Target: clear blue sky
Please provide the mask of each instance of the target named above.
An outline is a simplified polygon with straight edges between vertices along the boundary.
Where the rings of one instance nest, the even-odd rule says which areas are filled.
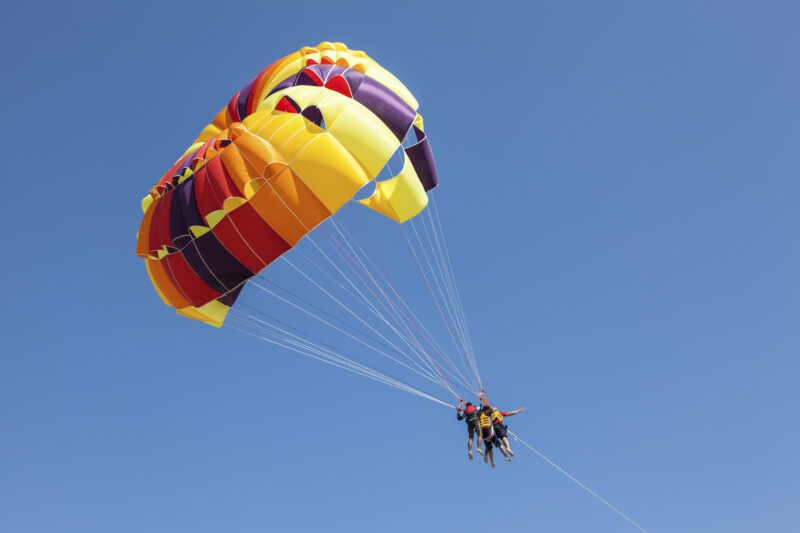
[[[419,99],[439,166],[441,210],[484,383],[492,400],[504,408],[528,407],[511,421],[512,429],[651,532],[799,531],[800,471],[800,258],[798,200],[800,193],[800,2],[763,2],[598,2],[442,3],[252,2],[9,3],[1,19],[4,193],[2,278],[6,280],[0,348],[0,530],[17,533],[348,531],[468,531],[474,528],[553,532],[632,532],[637,530],[534,455],[519,448],[516,461],[493,470],[466,459],[464,426],[439,406],[234,334],[182,319],[160,303],[134,250],[142,196],[229,98],[264,66],[301,46],[331,39],[365,51],[403,80]],[[325,411],[330,404],[352,408],[346,416]]]

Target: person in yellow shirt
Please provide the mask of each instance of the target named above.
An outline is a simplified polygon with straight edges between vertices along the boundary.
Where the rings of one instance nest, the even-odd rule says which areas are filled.
[[[501,440],[497,439],[495,433],[491,415],[492,411],[491,407],[485,406],[481,411],[479,419],[479,425],[481,429],[482,438],[485,446],[484,461],[487,464],[491,459],[491,467],[495,467],[493,456],[493,445],[499,449],[507,461],[511,461],[511,458],[508,456]]]
[[[503,443],[510,456],[513,457],[514,455],[510,448],[509,442],[507,436],[507,425],[503,423],[504,417],[511,416],[522,412],[526,408],[522,407],[522,408],[509,412],[504,412],[497,409],[493,408],[491,412],[491,417],[493,426],[497,440]]]

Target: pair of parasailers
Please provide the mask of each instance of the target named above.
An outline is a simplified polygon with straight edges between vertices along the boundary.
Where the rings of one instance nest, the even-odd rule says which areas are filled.
[[[478,437],[476,451],[484,455],[484,463],[491,461],[491,465],[494,469],[493,447],[497,447],[508,462],[513,456],[507,436],[507,425],[503,423],[504,418],[524,411],[524,407],[507,413],[488,406],[478,408],[470,402],[462,403],[457,408],[457,420],[465,419],[468,429],[469,438],[468,443],[468,457],[472,460],[472,442],[477,429]],[[482,441],[485,447],[485,453],[480,450]]]

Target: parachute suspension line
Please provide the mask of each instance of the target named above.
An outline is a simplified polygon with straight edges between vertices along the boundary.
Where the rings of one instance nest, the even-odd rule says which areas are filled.
[[[330,292],[323,287],[285,257],[285,256],[281,256],[283,260],[297,272],[318,289],[321,291],[358,320],[371,331],[377,335],[386,342],[399,353],[403,354],[408,359],[415,364],[418,364],[373,327],[345,304],[343,303]],[[353,287],[356,291],[369,310],[385,323],[391,327],[386,320],[355,287]],[[339,269],[309,237],[309,241],[320,251],[337,270]],[[325,272],[318,265],[305,255],[302,256],[319,270]],[[341,271],[339,271],[342,276],[348,283],[352,284]],[[347,291],[354,299],[355,295]],[[342,285],[337,282],[340,287],[344,288]],[[428,369],[433,373],[433,368]]]
[[[420,250],[428,267],[441,300],[442,305],[447,312],[450,322],[458,335],[460,344],[456,339],[451,329],[451,337],[462,358],[466,358],[465,351],[465,343],[462,335],[458,328],[454,313],[445,297],[435,271],[431,264],[429,257],[418,231],[417,232],[415,221],[411,219],[411,227],[416,237],[417,242],[420,246]],[[415,261],[420,262],[415,253]],[[426,275],[426,283],[429,284]],[[432,295],[438,300],[435,294]]]
[[[467,380],[446,354],[400,294],[368,232],[354,208],[353,213],[369,243],[374,255],[378,260],[383,270],[383,275],[358,242],[345,228],[341,228],[334,222],[334,226],[361,265],[362,269],[366,272],[372,282],[381,292],[384,297],[392,306],[399,317],[413,327],[422,339],[452,367],[461,378],[461,382],[469,392],[475,392],[476,386],[473,382],[467,386]],[[377,275],[389,286],[399,302],[402,303],[402,307],[393,301],[391,297],[387,295],[376,279]],[[368,262],[376,272],[376,276],[372,275],[369,268],[364,261]],[[454,377],[452,373],[448,371],[448,374]],[[354,249],[353,245],[357,248],[358,252]],[[347,236],[342,233],[343,229]]]
[[[369,235],[365,227],[361,222],[360,218],[356,212],[355,213],[355,209],[352,209],[355,214],[360,226],[361,226],[362,230],[367,237],[368,241],[369,241],[370,245],[375,252],[381,264],[381,265],[386,273],[389,280],[391,280],[391,276],[389,276],[388,271],[387,271],[383,262]],[[431,344],[434,349],[442,356],[443,360],[447,362],[464,380],[464,381],[468,381],[463,376],[463,375],[456,367],[450,359],[441,348],[438,344],[439,343],[430,342],[429,340],[429,344]],[[391,282],[392,287],[395,293],[398,297],[403,303],[413,317],[416,318],[416,317],[409,307],[399,294],[395,287],[393,282]],[[386,162],[386,167],[389,171],[391,176],[394,176],[399,175],[394,172],[394,171],[392,163],[392,158],[390,157]],[[440,314],[442,314],[445,323],[452,340],[453,336],[453,334],[448,323],[446,319],[444,319],[444,315],[441,312],[441,309],[439,309]],[[473,393],[477,387],[477,382],[476,382],[471,385],[466,387],[468,391],[470,389]],[[409,147],[412,143],[413,144],[410,138],[406,135],[401,143],[402,146],[407,140],[408,142]],[[414,321],[411,319],[409,319],[409,323],[410,321],[413,327],[414,326],[420,334],[424,336],[424,334],[414,325]],[[438,302],[437,302],[435,297],[434,296],[434,301],[438,308]],[[462,400],[458,395],[454,393],[459,400],[459,401],[463,401]],[[412,128],[410,126],[409,129],[406,133],[410,132]],[[417,323],[418,321],[422,327],[422,322],[417,319]],[[419,269],[419,263],[417,260],[417,265]],[[456,342],[456,348],[458,351],[458,346]],[[413,225],[413,216],[411,220],[411,221]],[[373,278],[373,283],[377,285]],[[388,302],[389,298],[384,295],[387,299]],[[455,339],[453,339],[453,340],[455,344]],[[351,208],[353,207],[351,203]],[[402,169],[401,167],[401,171],[402,173]],[[426,279],[426,283],[427,285],[427,281]],[[361,248],[360,245],[359,248]],[[371,260],[370,263],[372,263]],[[362,252],[363,254],[363,249]],[[374,267],[374,262],[373,265]],[[423,277],[424,279],[424,274]]]
[[[367,323],[347,306],[324,289],[320,287],[317,287],[334,300],[338,304],[346,310],[353,316],[360,320],[362,324],[366,324],[368,328],[387,342],[389,346],[378,340],[372,337],[367,333],[359,330],[317,307],[284,288],[278,287],[281,290],[291,295],[296,299],[303,302],[307,305],[316,309],[322,313],[330,317],[346,327],[350,327],[354,331],[359,333],[388,349],[393,349],[395,352],[404,357],[413,364],[429,378],[434,377],[432,371],[421,366],[407,354],[383,336]],[[298,268],[287,260],[287,263],[297,271],[303,274]],[[261,276],[258,277],[277,287],[277,285]],[[367,346],[381,353],[384,353],[368,345]],[[399,361],[396,361],[406,367],[408,366]],[[352,335],[342,332],[352,338]],[[411,370],[416,372],[416,370],[412,369]]]
[[[378,303],[382,306],[389,316],[393,318],[399,327],[404,328],[407,335],[413,341],[420,353],[426,356],[439,374],[444,384],[457,399],[461,397],[455,392],[447,379],[442,373],[438,365],[429,356],[416,339],[398,318],[388,309],[354,267],[354,263],[352,263],[345,258],[339,250],[335,250],[339,256],[372,295]],[[335,239],[331,240],[329,236],[329,242],[336,243],[346,254],[350,255]],[[396,310],[396,306],[389,300],[384,291],[378,287],[378,289]],[[462,381],[462,384],[468,389],[470,388]],[[453,366],[454,370],[460,374],[457,368]],[[459,380],[451,374],[454,379]],[[460,379],[464,379],[462,375]]]
[[[464,349],[480,389],[483,389],[472,344],[467,326],[462,304],[455,285],[455,278],[452,267],[449,262],[446,262],[440,237],[444,240],[444,234],[442,228],[437,228],[434,224],[430,208],[426,212],[434,238],[431,240],[424,218],[422,225],[426,232],[426,235],[431,242],[436,244],[433,255],[440,267],[443,275],[443,284],[447,289],[448,295],[451,301],[451,305],[455,312],[455,317],[460,327],[462,341],[464,345]],[[432,205],[435,210],[435,204]]]
[[[338,317],[328,312],[311,302],[294,293],[285,287],[282,287],[260,275],[259,278],[273,286],[274,288],[287,294],[293,298],[295,302],[301,302],[305,305],[315,310],[319,313],[326,316],[346,328],[350,328],[351,331],[357,333],[383,347],[388,350],[392,350],[401,355],[408,358],[406,354],[398,350],[396,347],[390,346],[381,340],[374,337],[370,334],[360,329],[355,326],[344,321]],[[429,371],[418,366],[422,371]],[[416,361],[411,361],[416,365]]]
[[[470,354],[469,347],[467,342],[463,324],[460,319],[455,303],[448,277],[445,275],[439,255],[433,245],[433,241],[423,218],[421,223],[431,249],[431,253],[441,278],[441,285],[436,278],[436,272],[432,270],[431,274],[442,298],[443,305],[447,309],[455,330],[458,335],[462,348],[459,353],[469,369],[471,369],[474,375],[475,371]],[[427,256],[423,249],[426,261],[430,265]],[[417,234],[418,242],[420,236]]]
[[[236,321],[255,330],[271,335],[279,341],[307,351],[330,360],[338,366],[382,382],[389,384],[398,388],[413,388],[401,381],[389,377],[376,370],[369,367],[362,362],[339,354],[331,346],[327,349],[298,336],[290,333],[270,323],[243,312],[239,312],[243,316],[260,324],[252,324],[239,317],[232,317]]]
[[[446,361],[466,382],[467,380],[463,376],[463,375],[456,367],[450,359],[438,345],[433,346],[435,347],[441,355],[444,361]],[[370,244],[377,254],[382,266],[384,266],[384,270],[386,270],[382,260],[380,260],[380,256],[377,252],[368,233],[363,225],[360,220],[360,217],[357,217],[360,224],[370,243]],[[397,175],[392,167],[392,158],[390,157],[386,162],[386,168],[388,168],[391,176],[395,176]],[[453,334],[448,323],[446,319],[444,321],[449,333],[452,339]],[[401,143],[401,145],[407,141],[408,141],[409,147],[412,143],[408,137],[408,135],[406,135]],[[474,393],[475,384],[470,386],[466,386],[467,390],[472,390]],[[456,397],[461,401],[462,401],[460,397],[454,392],[453,392]],[[434,297],[434,301],[438,308],[438,303]],[[412,128],[410,126],[408,132],[410,132]],[[409,319],[413,325],[415,324]],[[415,329],[419,330],[415,325]],[[419,264],[417,261],[418,267],[419,269]],[[441,309],[439,309],[440,313],[441,315]],[[456,346],[457,350],[458,348],[457,344]],[[411,218],[413,224],[413,217],[412,219]],[[395,293],[397,294],[396,288]],[[444,315],[442,314],[442,315],[444,319]],[[420,332],[421,336],[423,334]],[[402,302],[405,304],[405,301]],[[406,303],[406,307],[408,307],[407,305]],[[413,311],[411,314],[413,315]],[[402,173],[402,167],[401,170]],[[427,279],[426,282],[427,284]],[[398,296],[399,298],[399,293]],[[387,299],[388,301],[388,296]]]
[[[398,326],[404,329],[407,335],[414,343],[419,351],[424,354],[430,359],[430,357],[413,334],[408,328],[403,316],[400,315],[401,311],[381,287],[360,259],[356,258],[340,245],[334,236],[332,240],[328,237],[331,242],[337,244],[350,259],[346,258],[337,250],[339,257],[348,265],[351,270],[389,315],[394,319]],[[393,313],[387,308],[353,266],[357,262],[364,274],[369,277],[372,282],[388,304],[392,307]],[[443,355],[445,360],[459,376],[462,384],[469,390],[470,386],[466,384],[466,379],[458,369],[447,357]],[[440,368],[431,360],[438,372]],[[412,323],[411,325],[421,334],[418,328]],[[455,379],[460,379],[450,374]],[[458,396],[454,391],[454,395],[458,398]],[[446,378],[442,375],[446,383]]]
[[[283,260],[298,272],[307,280],[347,311],[364,325],[389,344],[396,350],[406,356],[408,359],[416,364],[412,359],[379,332],[323,287],[312,279],[300,269],[283,256]],[[385,324],[389,327],[413,350],[413,348],[408,342],[369,301],[341,271],[338,267],[310,237],[308,239],[328,261],[353,288],[358,294],[365,305]],[[318,270],[320,267],[307,258]],[[434,374],[434,369],[429,367],[430,372]],[[426,360],[419,358],[423,363],[427,364]],[[441,385],[446,386],[443,382],[439,381]]]
[[[436,283],[444,302],[448,308],[455,328],[457,329],[465,354],[469,357],[469,347],[465,330],[465,326],[461,318],[453,291],[450,272],[446,269],[442,258],[441,249],[438,239],[438,235],[433,226],[429,209],[425,209],[425,214],[431,222],[431,227],[430,232],[426,223],[425,216],[419,217],[421,221],[420,224],[425,233],[426,238],[431,251],[431,255],[437,267],[441,280],[441,287]],[[426,262],[430,263],[421,242],[420,243],[421,247],[425,256]],[[419,243],[420,239],[416,230],[416,226],[412,224]],[[435,280],[436,282],[436,272],[431,268]],[[446,293],[447,297],[445,300],[443,292]]]
[[[396,334],[401,338],[408,347],[414,350],[415,348],[401,332],[396,329],[355,285],[352,280],[345,275],[339,267],[316,243],[312,238],[308,237],[308,239],[323,256],[334,268],[345,281],[353,288],[363,301],[373,312],[381,320]],[[452,388],[441,373],[437,366],[425,352],[421,353],[426,357],[432,366],[432,369],[439,373],[442,379],[442,385],[448,388],[452,393]]]
[[[324,348],[304,338],[284,330],[271,323],[244,312],[237,310],[242,317],[232,316],[233,320],[258,331],[271,335],[284,342],[323,355],[336,362],[339,367],[343,365],[359,373],[366,374],[382,381],[392,379],[373,369],[357,359],[337,356],[334,348],[324,343],[320,343]],[[263,313],[259,313],[290,329],[295,329],[281,321]],[[258,324],[249,323],[242,316],[258,323]]]
[[[449,322],[444,313],[423,270],[418,258],[416,254],[401,228],[398,229],[398,230],[422,277],[435,304],[456,347],[458,350],[458,345]]]
[[[640,530],[645,533],[648,533],[645,529],[615,507],[601,497],[555,463],[512,432],[508,431],[511,436],[536,454],[572,481],[623,518]]]
[[[226,322],[224,326],[294,352],[368,378],[440,404],[449,407],[453,406],[433,396],[418,390],[398,380],[393,379],[363,365],[359,365],[345,357],[329,351],[314,349],[312,344],[287,340],[283,343],[278,335],[278,340],[269,338],[254,332],[234,326]],[[268,330],[246,322],[234,316],[234,320],[248,327],[268,333]]]
[[[474,349],[469,331],[463,306],[449,253],[447,248],[444,230],[439,215],[436,201],[434,191],[431,191],[431,205],[433,209],[425,209],[430,220],[432,229],[437,236],[437,243],[439,252],[442,256],[442,262],[448,266],[443,270],[448,273],[453,292],[457,310],[458,310],[468,347],[468,351],[479,386],[483,390]],[[435,217],[436,221],[435,225],[431,211]]]
[[[293,307],[324,324],[373,350],[377,353],[406,368],[434,382],[428,375],[424,374],[393,357],[387,353],[364,341],[344,330],[336,326],[315,314],[294,303],[257,283],[251,279],[250,283],[256,287],[285,303]]]
[[[460,341],[460,344],[456,341],[455,336],[450,332],[459,354],[467,367],[471,367],[467,348],[467,344],[462,330],[460,330],[459,323],[456,318],[455,310],[449,305],[448,300],[445,296],[441,286],[445,283],[440,284],[425,247],[416,228],[414,219],[411,219],[411,226],[417,239],[422,253],[441,299],[442,304],[447,311],[450,320]],[[428,241],[433,251],[433,245],[428,234]]]
[[[286,333],[293,338],[303,341],[312,341],[333,351],[337,351],[337,349],[322,341],[273,316],[265,312],[258,310],[247,304],[240,304],[240,307],[245,307],[251,310],[251,311],[271,320],[275,323],[279,324],[288,330],[294,331],[297,334]],[[276,330],[280,330],[276,326],[247,313],[237,310],[241,314],[248,317],[252,320],[268,326]],[[358,359],[352,358],[352,360],[367,367],[367,365]]]
[[[380,275],[382,280],[388,284],[394,294],[405,309],[405,311],[401,311],[408,321],[418,332],[423,339],[452,366],[454,366],[438,343],[400,294],[391,276],[373,242],[367,230],[363,224],[357,212],[353,208],[353,212],[360,226],[381,266],[383,273],[381,273],[372,261],[369,256],[352,236],[345,228],[340,228],[334,222],[334,226],[351,249],[350,242],[351,240],[359,250],[361,259],[366,260]],[[471,392],[477,394],[477,387],[474,382],[467,389]],[[342,229],[348,235],[349,241],[342,233]],[[354,255],[359,256],[360,255],[354,251]],[[377,284],[373,279],[373,283]]]

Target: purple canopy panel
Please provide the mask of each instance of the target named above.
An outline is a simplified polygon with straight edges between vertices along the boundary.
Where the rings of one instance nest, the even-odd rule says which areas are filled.
[[[365,74],[351,68],[347,68],[341,75],[347,80],[353,94],[357,93],[360,87],[363,82],[367,78]]]
[[[295,80],[295,75],[281,82],[273,88],[267,96],[268,97],[275,93],[282,91],[292,86],[296,85]],[[310,85],[313,83],[305,83],[304,84]]]
[[[193,183],[194,179],[192,177],[177,186],[171,199],[170,214],[170,232],[172,240],[176,247],[183,248],[189,243],[192,238],[189,228],[191,226],[205,226],[198,210],[194,193]]]
[[[254,83],[257,78],[254,78],[249,82],[241,89],[237,95],[236,109],[240,118],[237,120],[241,120],[248,115],[247,103]]]
[[[318,126],[322,127],[323,122],[324,118],[320,109],[316,105],[312,105],[302,110],[301,114],[307,119],[312,122]]]
[[[384,123],[400,141],[404,139],[416,116],[416,111],[398,96],[383,85],[371,78],[365,77],[359,88],[358,92],[354,94],[354,99],[366,107]]]
[[[221,303],[229,307],[232,307],[243,288],[244,287],[244,282],[226,294],[216,299]]]
[[[418,140],[416,144],[405,149],[405,152],[409,158],[425,190],[428,191],[434,188],[438,185],[438,175],[429,141],[424,131],[415,126],[413,127]]]
[[[188,265],[197,276],[209,287],[218,293],[224,293],[228,290],[216,279],[211,271],[204,263],[198,251],[194,241],[190,241],[188,245],[181,249],[180,252]]]
[[[318,74],[320,78],[326,81],[336,76],[342,76],[346,79],[355,100],[363,105],[382,120],[398,139],[402,141],[416,116],[416,112],[398,96],[385,86],[364,74],[352,68],[333,65],[314,65],[306,68],[312,69]]]
[[[221,293],[226,293],[253,276],[252,272],[244,266],[233,256],[226,249],[212,232],[207,232],[194,240],[181,250],[189,265],[208,286]]]

